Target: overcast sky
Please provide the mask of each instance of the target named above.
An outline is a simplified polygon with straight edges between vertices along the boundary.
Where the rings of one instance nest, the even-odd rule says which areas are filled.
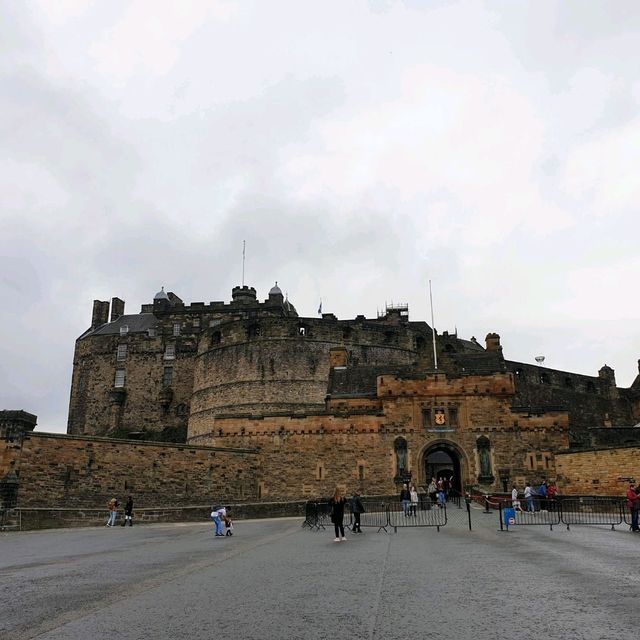
[[[0,407],[37,413],[40,431],[65,431],[75,339],[90,325],[92,299],[124,298],[127,312],[138,312],[163,285],[187,301],[227,300],[242,276],[242,240],[247,242],[246,280],[263,300],[276,279],[302,315],[315,317],[319,303],[342,319],[374,315],[388,302],[408,302],[412,320],[429,320],[428,279],[432,279],[437,329],[483,340],[488,331],[500,332],[506,358],[526,362],[543,353],[549,367],[594,375],[605,362],[616,370],[618,386],[629,386],[636,375],[640,348],[639,243],[640,163],[640,9],[636,1],[451,2],[442,0],[290,1],[34,0],[2,4],[0,30],[0,334]]]

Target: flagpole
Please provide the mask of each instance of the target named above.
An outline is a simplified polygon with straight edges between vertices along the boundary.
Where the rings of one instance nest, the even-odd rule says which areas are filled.
[[[246,242],[247,241],[243,240],[243,244],[242,263],[242,285],[244,288],[245,278],[245,256]]]
[[[431,314],[432,327],[433,349],[435,369],[437,370],[438,366],[436,346],[436,342],[434,320],[433,304],[432,295],[432,290],[431,281],[429,278],[429,291]]]

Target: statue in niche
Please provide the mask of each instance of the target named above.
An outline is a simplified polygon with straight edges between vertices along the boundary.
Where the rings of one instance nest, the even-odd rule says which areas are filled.
[[[407,466],[407,441],[403,438],[397,438],[394,444],[398,474],[402,474],[406,470]]]
[[[480,465],[480,476],[488,478],[492,476],[490,454],[490,443],[487,438],[481,437],[477,443],[477,447]]]

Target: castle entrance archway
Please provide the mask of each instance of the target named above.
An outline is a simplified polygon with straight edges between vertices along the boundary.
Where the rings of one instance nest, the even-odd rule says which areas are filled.
[[[425,487],[429,483],[432,477],[439,479],[446,479],[450,480],[454,491],[459,494],[462,493],[462,473],[461,456],[455,447],[446,443],[437,443],[426,449],[424,453],[423,463],[425,482]]]

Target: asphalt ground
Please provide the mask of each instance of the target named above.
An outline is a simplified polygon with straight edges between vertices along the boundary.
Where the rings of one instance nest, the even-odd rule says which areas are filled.
[[[359,536],[347,532],[348,542],[334,543],[332,530],[313,532],[301,528],[300,520],[286,519],[238,522],[233,538],[214,538],[212,524],[152,525],[0,534],[0,639],[24,639],[63,640],[103,638],[134,639],[232,639],[346,638],[381,639],[436,638],[443,640],[526,639],[601,640],[639,637],[640,534],[631,534],[624,526],[612,531],[605,527],[548,528],[535,526],[499,533],[497,517],[473,510],[473,532],[469,532],[461,513],[438,532],[434,529],[399,529],[397,534],[367,530]]]

